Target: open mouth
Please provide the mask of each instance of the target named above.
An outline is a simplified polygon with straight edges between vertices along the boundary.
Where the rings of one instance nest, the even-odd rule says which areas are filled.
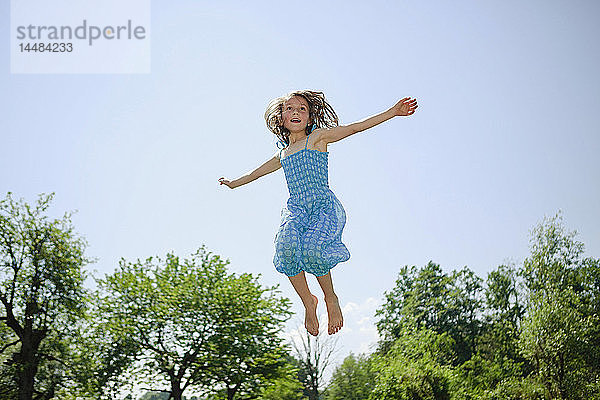
[[[302,121],[298,118],[292,118],[290,121],[290,122],[295,123],[299,123]]]

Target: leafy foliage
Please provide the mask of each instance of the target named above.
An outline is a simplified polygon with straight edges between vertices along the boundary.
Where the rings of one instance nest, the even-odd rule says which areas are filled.
[[[98,280],[99,291],[91,293],[83,288],[86,241],[74,233],[68,213],[61,219],[50,219],[46,214],[53,195],[41,195],[34,206],[13,199],[10,192],[0,204],[0,398],[80,400],[122,398],[135,381],[150,386],[145,397],[182,399],[186,389],[210,398],[295,400],[303,398],[350,399],[524,399],[600,399],[600,260],[584,256],[584,245],[574,239],[577,232],[565,232],[560,214],[546,219],[532,230],[531,251],[522,266],[502,265],[488,274],[485,282],[466,267],[446,273],[433,261],[421,268],[405,266],[400,270],[395,287],[385,295],[385,304],[376,312],[381,343],[371,356],[350,354],[336,370],[324,393],[322,377],[334,348],[311,340],[296,348],[299,358],[295,359],[279,334],[290,315],[289,300],[279,297],[278,287],[262,287],[253,275],[228,273],[226,263],[203,247],[186,260],[169,253],[164,260],[156,256],[130,263],[122,259],[116,272]]]
[[[362,354],[357,356],[351,353],[334,372],[330,383],[324,396],[326,400],[364,400],[368,399],[374,387],[375,372],[368,357]]]
[[[402,400],[417,399],[428,399],[443,400],[450,399],[450,389],[452,366],[455,356],[453,349],[455,345],[454,340],[446,333],[440,334],[426,328],[413,329],[409,328],[402,331],[391,347],[383,354],[375,354],[373,360],[373,368],[378,372],[370,399],[398,399]]]
[[[70,384],[70,341],[75,334],[71,327],[83,316],[87,301],[87,294],[82,285],[86,275],[82,267],[90,261],[84,257],[85,240],[74,233],[70,220],[71,214],[66,213],[62,219],[50,219],[46,214],[54,194],[40,195],[36,204],[31,206],[22,199],[15,201],[9,192],[4,200],[0,200],[0,300],[2,311],[0,318],[1,350],[4,363],[0,372],[0,392],[13,398],[16,392],[18,399],[51,398],[63,387]]]
[[[262,288],[251,274],[234,275],[227,272],[225,263],[217,256],[211,256],[203,247],[187,259],[182,260],[168,253],[165,261],[151,257],[144,261],[130,262],[122,260],[118,271],[98,282],[102,291],[99,301],[100,314],[103,318],[101,326],[104,331],[134,352],[130,373],[158,389],[160,383],[168,386],[172,396],[178,400],[186,388],[193,388],[230,399],[259,393],[266,381],[286,377],[285,358],[287,351],[278,335],[283,323],[289,316],[289,300],[278,297],[276,288]]]
[[[405,267],[401,269],[395,287],[390,293],[386,293],[386,302],[381,309],[377,310],[376,315],[381,317],[376,326],[384,338],[380,348],[385,349],[408,328],[421,328],[430,329],[440,334],[447,333],[454,339],[457,363],[468,360],[474,352],[475,344],[481,325],[479,316],[482,300],[482,290],[481,279],[466,267],[449,275],[443,272],[439,265],[430,262],[421,269]]]
[[[560,214],[551,219],[547,219],[535,229],[532,244],[532,254],[524,262],[523,274],[529,293],[527,315],[524,321],[520,342],[522,353],[531,360],[536,373],[544,384],[547,391],[553,398],[590,398],[598,394],[598,382],[600,378],[600,315],[598,281],[600,274],[600,261],[583,257],[584,248],[583,244],[574,240],[575,232],[565,233],[561,223]]]
[[[485,283],[467,268],[446,273],[432,261],[422,268],[404,266],[400,271],[394,288],[386,294],[386,301],[376,314],[380,318],[377,325],[381,338],[378,351],[367,360],[375,374],[375,385],[370,391],[370,399],[581,399],[600,398],[600,260],[583,257],[583,244],[574,240],[575,232],[566,233],[559,214],[552,218],[547,218],[532,231],[531,253],[521,267],[502,265],[488,274]],[[342,386],[339,379],[352,364],[342,364],[335,372],[327,393],[337,393]]]

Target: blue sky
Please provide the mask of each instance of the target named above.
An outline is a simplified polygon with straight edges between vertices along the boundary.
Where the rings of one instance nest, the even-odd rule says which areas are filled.
[[[1,134],[0,189],[33,202],[39,192],[56,192],[53,213],[75,210],[74,226],[89,241],[88,255],[99,259],[92,267],[100,275],[113,271],[121,257],[132,260],[173,251],[184,257],[202,245],[229,260],[232,271],[261,274],[264,285],[281,284],[282,293],[293,300],[298,317],[288,325],[301,324],[302,307],[286,277],[274,271],[273,241],[288,194],[283,169],[234,190],[218,185],[218,177],[237,178],[270,158],[276,152],[275,139],[265,126],[263,115],[269,100],[298,88],[324,91],[344,125],[380,112],[407,96],[416,97],[420,105],[413,117],[399,117],[329,146],[330,186],[345,207],[348,220],[342,237],[352,256],[333,270],[334,284],[345,312],[346,324],[339,336],[340,359],[350,351],[365,351],[376,339],[373,314],[386,290],[391,290],[401,265],[423,266],[431,259],[447,271],[467,266],[483,277],[503,262],[521,263],[529,251],[529,231],[546,216],[562,210],[566,228],[577,230],[589,256],[600,256],[600,84],[599,3],[595,1],[411,1],[255,2],[153,1],[151,11],[151,74],[10,74],[10,2],[1,2],[0,86]]]

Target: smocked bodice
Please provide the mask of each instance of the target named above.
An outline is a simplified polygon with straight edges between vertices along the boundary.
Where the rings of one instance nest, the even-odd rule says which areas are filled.
[[[290,196],[308,201],[314,198],[324,197],[328,195],[330,191],[328,183],[328,152],[322,152],[318,150],[308,149],[306,148],[279,159],[284,171]]]

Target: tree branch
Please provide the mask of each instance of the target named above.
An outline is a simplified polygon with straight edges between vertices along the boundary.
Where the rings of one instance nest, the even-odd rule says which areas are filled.
[[[11,343],[9,343],[4,346],[0,349],[0,354],[4,352],[5,350],[14,345],[15,345],[21,341],[21,339],[17,339],[17,340]]]
[[[0,294],[0,302],[2,302],[6,310],[6,317],[2,317],[6,319],[6,325],[12,329],[17,335],[21,340],[24,333],[22,328],[19,324],[14,315],[13,310],[12,303],[9,303],[5,296],[2,294]]]

